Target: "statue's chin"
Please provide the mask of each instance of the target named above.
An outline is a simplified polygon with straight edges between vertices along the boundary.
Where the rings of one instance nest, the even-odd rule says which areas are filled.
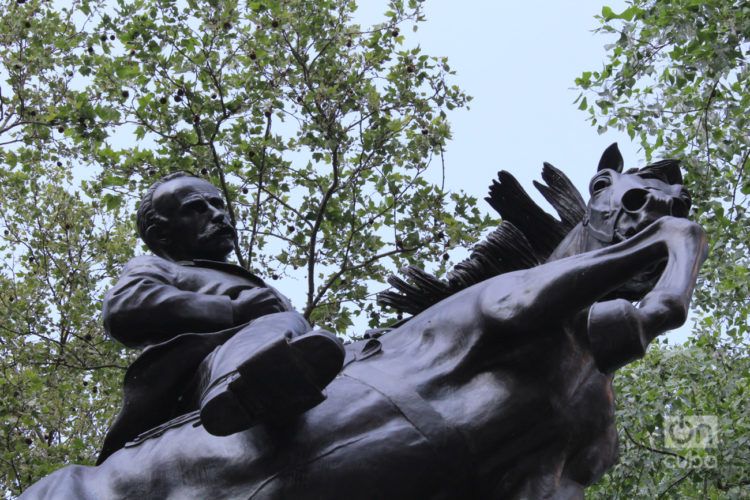
[[[222,261],[226,260],[227,256],[234,250],[234,241],[232,236],[223,234],[217,234],[200,242],[200,251],[195,253],[200,254],[200,258],[211,260]]]

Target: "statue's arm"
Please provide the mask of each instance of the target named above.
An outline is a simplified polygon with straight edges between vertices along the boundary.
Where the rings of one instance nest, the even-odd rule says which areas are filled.
[[[126,266],[124,273],[116,285],[106,294],[103,304],[103,317],[106,330],[113,337],[129,347],[143,347],[159,343],[186,332],[204,332],[217,331],[234,326],[234,310],[230,296],[212,295],[182,290],[175,286],[176,265],[166,261],[162,262],[156,259],[136,259]]]

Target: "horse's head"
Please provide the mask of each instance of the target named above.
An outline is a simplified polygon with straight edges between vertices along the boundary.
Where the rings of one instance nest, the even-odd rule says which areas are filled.
[[[678,160],[663,160],[638,169],[623,170],[623,159],[615,143],[603,152],[596,174],[590,182],[590,201],[586,204],[581,194],[563,172],[546,163],[542,175],[545,184],[534,182],[537,188],[558,213],[559,220],[548,214],[532,200],[514,177],[506,171],[499,172],[486,199],[502,217],[503,223],[483,241],[475,246],[470,257],[457,264],[443,281],[413,266],[402,269],[409,282],[392,275],[388,282],[397,290],[379,293],[379,303],[412,314],[416,314],[454,293],[497,275],[613,245],[633,236],[663,216],[687,217],[690,206],[689,194],[682,184]],[[652,287],[661,272],[661,266],[655,266],[626,287],[617,291],[617,296],[637,300]]]
[[[589,190],[591,195],[583,225],[588,235],[589,250],[610,245],[629,238],[663,216],[687,217],[691,202],[688,192],[683,186],[678,161],[668,160],[653,164],[641,169],[632,169],[622,172],[623,161],[615,143],[605,151],[599,164],[598,171],[590,183]]]
[[[590,195],[585,217],[581,224],[580,251],[588,251],[612,245],[631,237],[661,217],[668,216],[687,218],[691,203],[689,194],[682,184],[682,178],[677,160],[664,160],[639,169],[630,169],[623,172],[623,159],[617,147],[614,143],[602,155],[596,175],[591,179],[589,187]],[[656,266],[647,271],[638,279],[618,291],[618,295],[638,297],[660,276],[661,266]]]

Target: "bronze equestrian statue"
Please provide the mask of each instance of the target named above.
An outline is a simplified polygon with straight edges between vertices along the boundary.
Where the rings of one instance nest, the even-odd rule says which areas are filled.
[[[606,150],[590,186],[591,198],[587,206],[566,176],[547,164],[539,188],[559,214],[559,221],[540,210],[509,174],[502,172],[491,188],[489,201],[502,215],[503,223],[442,281],[413,267],[404,270],[410,282],[393,277],[391,283],[397,290],[381,294],[381,303],[416,315],[384,335],[347,345],[343,370],[325,387],[326,399],[305,412],[302,404],[278,421],[268,420],[262,410],[254,421],[238,419],[243,429],[225,436],[211,435],[201,423],[201,398],[168,406],[176,419],[140,434],[95,467],[67,466],[36,483],[21,496],[30,499],[73,498],[81,499],[160,498],[324,499],[583,498],[584,488],[598,479],[617,459],[612,373],[643,355],[651,339],[684,323],[699,268],[708,251],[704,231],[686,218],[691,204],[676,161],[668,160],[623,172],[622,158],[614,145]],[[274,348],[315,386],[325,385],[326,361],[335,358],[335,345],[325,342],[321,352],[292,344],[307,334],[303,325]],[[284,367],[247,353],[239,356],[262,361],[238,375],[247,384],[283,373]],[[175,386],[195,399],[197,387],[214,387],[210,373],[192,361],[194,373],[208,373],[209,382],[193,380],[184,372]],[[157,377],[159,363],[146,364],[144,373]],[[293,377],[282,385],[291,395],[297,391]],[[242,401],[253,401],[243,390],[229,390]],[[285,312],[259,316],[259,323]],[[213,326],[204,326],[202,335],[210,337]]]

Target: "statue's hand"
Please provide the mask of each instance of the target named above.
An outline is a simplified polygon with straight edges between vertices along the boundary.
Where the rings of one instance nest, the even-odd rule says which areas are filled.
[[[268,288],[252,288],[254,289],[243,290],[232,302],[234,321],[235,325],[246,323],[261,316],[273,313],[285,311],[286,309],[282,301]]]

